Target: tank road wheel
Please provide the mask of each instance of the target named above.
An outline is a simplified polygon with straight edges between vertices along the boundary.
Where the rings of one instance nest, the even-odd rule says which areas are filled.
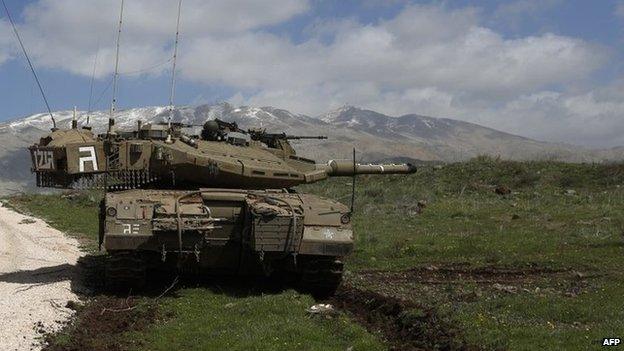
[[[315,259],[307,262],[301,274],[300,285],[303,290],[308,292],[317,298],[325,298],[331,296],[335,293],[341,282],[344,268],[344,264],[340,260],[334,259]]]
[[[109,254],[106,261],[105,280],[107,289],[113,291],[122,291],[132,289],[140,289],[145,285],[146,277],[146,262],[136,252],[114,252]]]

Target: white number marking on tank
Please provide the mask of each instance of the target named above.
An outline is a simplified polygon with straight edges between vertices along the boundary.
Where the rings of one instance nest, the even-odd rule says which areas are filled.
[[[36,150],[35,152],[35,156],[37,164],[37,169],[52,169],[54,168],[53,159],[53,152],[50,150]]]
[[[138,224],[123,224],[124,229],[123,230],[123,234],[139,234],[140,225]]]
[[[85,172],[85,165],[87,162],[91,162],[92,164],[93,171],[98,171],[98,167],[96,155],[94,146],[88,146],[84,147],[79,147],[78,149],[79,153],[86,152],[90,153],[89,154],[88,156],[81,156],[79,159],[79,171],[81,172]]]

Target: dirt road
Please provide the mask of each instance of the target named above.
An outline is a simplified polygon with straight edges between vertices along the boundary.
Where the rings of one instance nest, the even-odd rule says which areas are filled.
[[[70,283],[76,262],[81,255],[77,241],[50,227],[43,221],[14,212],[0,204],[0,350],[35,350],[39,349],[36,339],[44,330],[48,331],[58,327],[60,321],[66,320],[71,314],[71,310],[65,307],[68,301],[77,301],[77,297],[71,290]]]

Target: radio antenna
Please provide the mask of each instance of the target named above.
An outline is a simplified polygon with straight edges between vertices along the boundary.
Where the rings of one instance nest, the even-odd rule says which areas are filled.
[[[182,0],[179,0],[178,5],[178,10],[174,48],[172,67],[171,82],[171,86],[169,104],[169,111],[168,124],[169,130],[171,127],[171,122],[174,106],[176,75],[176,68],[178,48],[179,38],[179,33],[181,12]]]
[[[356,173],[357,169],[356,158],[356,150],[354,146],[353,151],[353,166],[352,187],[351,199],[350,210],[350,214],[354,213],[355,198],[356,182]]]
[[[115,122],[114,116],[116,109],[116,100],[118,80],[119,74],[118,70],[119,66],[119,62],[120,40],[123,20],[124,0],[121,0],[121,5],[119,22],[117,38],[116,45],[116,49],[115,70],[113,80],[113,84],[112,99],[110,113],[108,131],[109,134],[114,133],[114,130],[113,130]]]
[[[95,55],[93,68],[92,75],[90,83],[90,90],[88,106],[87,115],[86,126],[89,126],[90,122],[90,115],[92,111],[92,108],[94,83],[96,72],[99,53],[100,47],[100,41],[98,38],[98,43],[97,50]]]
[[[56,130],[56,122],[53,115],[46,96],[37,74],[28,54],[14,22],[7,6],[5,0],[2,0],[2,3],[8,18],[11,24],[16,37],[19,43],[23,53],[29,65],[31,71],[37,84],[44,101],[49,114],[53,123],[53,130]]]

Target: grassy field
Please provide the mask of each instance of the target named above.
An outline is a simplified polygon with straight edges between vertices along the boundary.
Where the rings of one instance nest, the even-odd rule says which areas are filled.
[[[348,261],[347,282],[352,287],[398,298],[435,313],[436,318],[460,331],[457,336],[467,344],[486,349],[532,350],[537,349],[599,349],[603,337],[621,337],[624,330],[624,263],[624,165],[580,165],[551,162],[506,162],[484,157],[469,162],[424,169],[412,176],[362,176],[357,179],[356,213],[353,219],[357,236],[356,252]],[[310,318],[304,310],[314,303],[311,297],[292,291],[265,291],[254,286],[218,288],[200,285],[183,287],[170,296],[157,300],[146,297],[138,299],[156,307],[162,317],[141,329],[116,335],[120,348],[171,349],[346,350],[384,349],[379,332],[368,332],[345,312],[334,319]],[[97,232],[96,210],[97,202],[92,195],[61,199],[57,196],[24,195],[9,200],[13,206],[45,218],[60,229],[94,238]],[[341,178],[298,188],[349,202],[351,178]],[[70,327],[56,337],[58,350],[71,332]],[[106,342],[95,339],[90,341],[96,344]]]
[[[413,177],[361,177],[357,199],[358,215],[353,219],[359,236],[356,253],[350,262],[355,284],[436,307],[446,316],[459,324],[469,342],[493,348],[506,348],[516,350],[543,349],[599,349],[601,338],[621,334],[624,329],[624,312],[620,307],[624,302],[623,258],[624,250],[624,165],[573,165],[548,162],[515,163],[481,158],[468,163],[445,166],[442,170],[428,169]],[[326,184],[310,186],[306,190],[333,196],[347,196],[349,190],[343,179]],[[418,200],[429,204],[420,215],[416,213]],[[501,186],[511,189],[511,194],[499,195],[494,191]]]

